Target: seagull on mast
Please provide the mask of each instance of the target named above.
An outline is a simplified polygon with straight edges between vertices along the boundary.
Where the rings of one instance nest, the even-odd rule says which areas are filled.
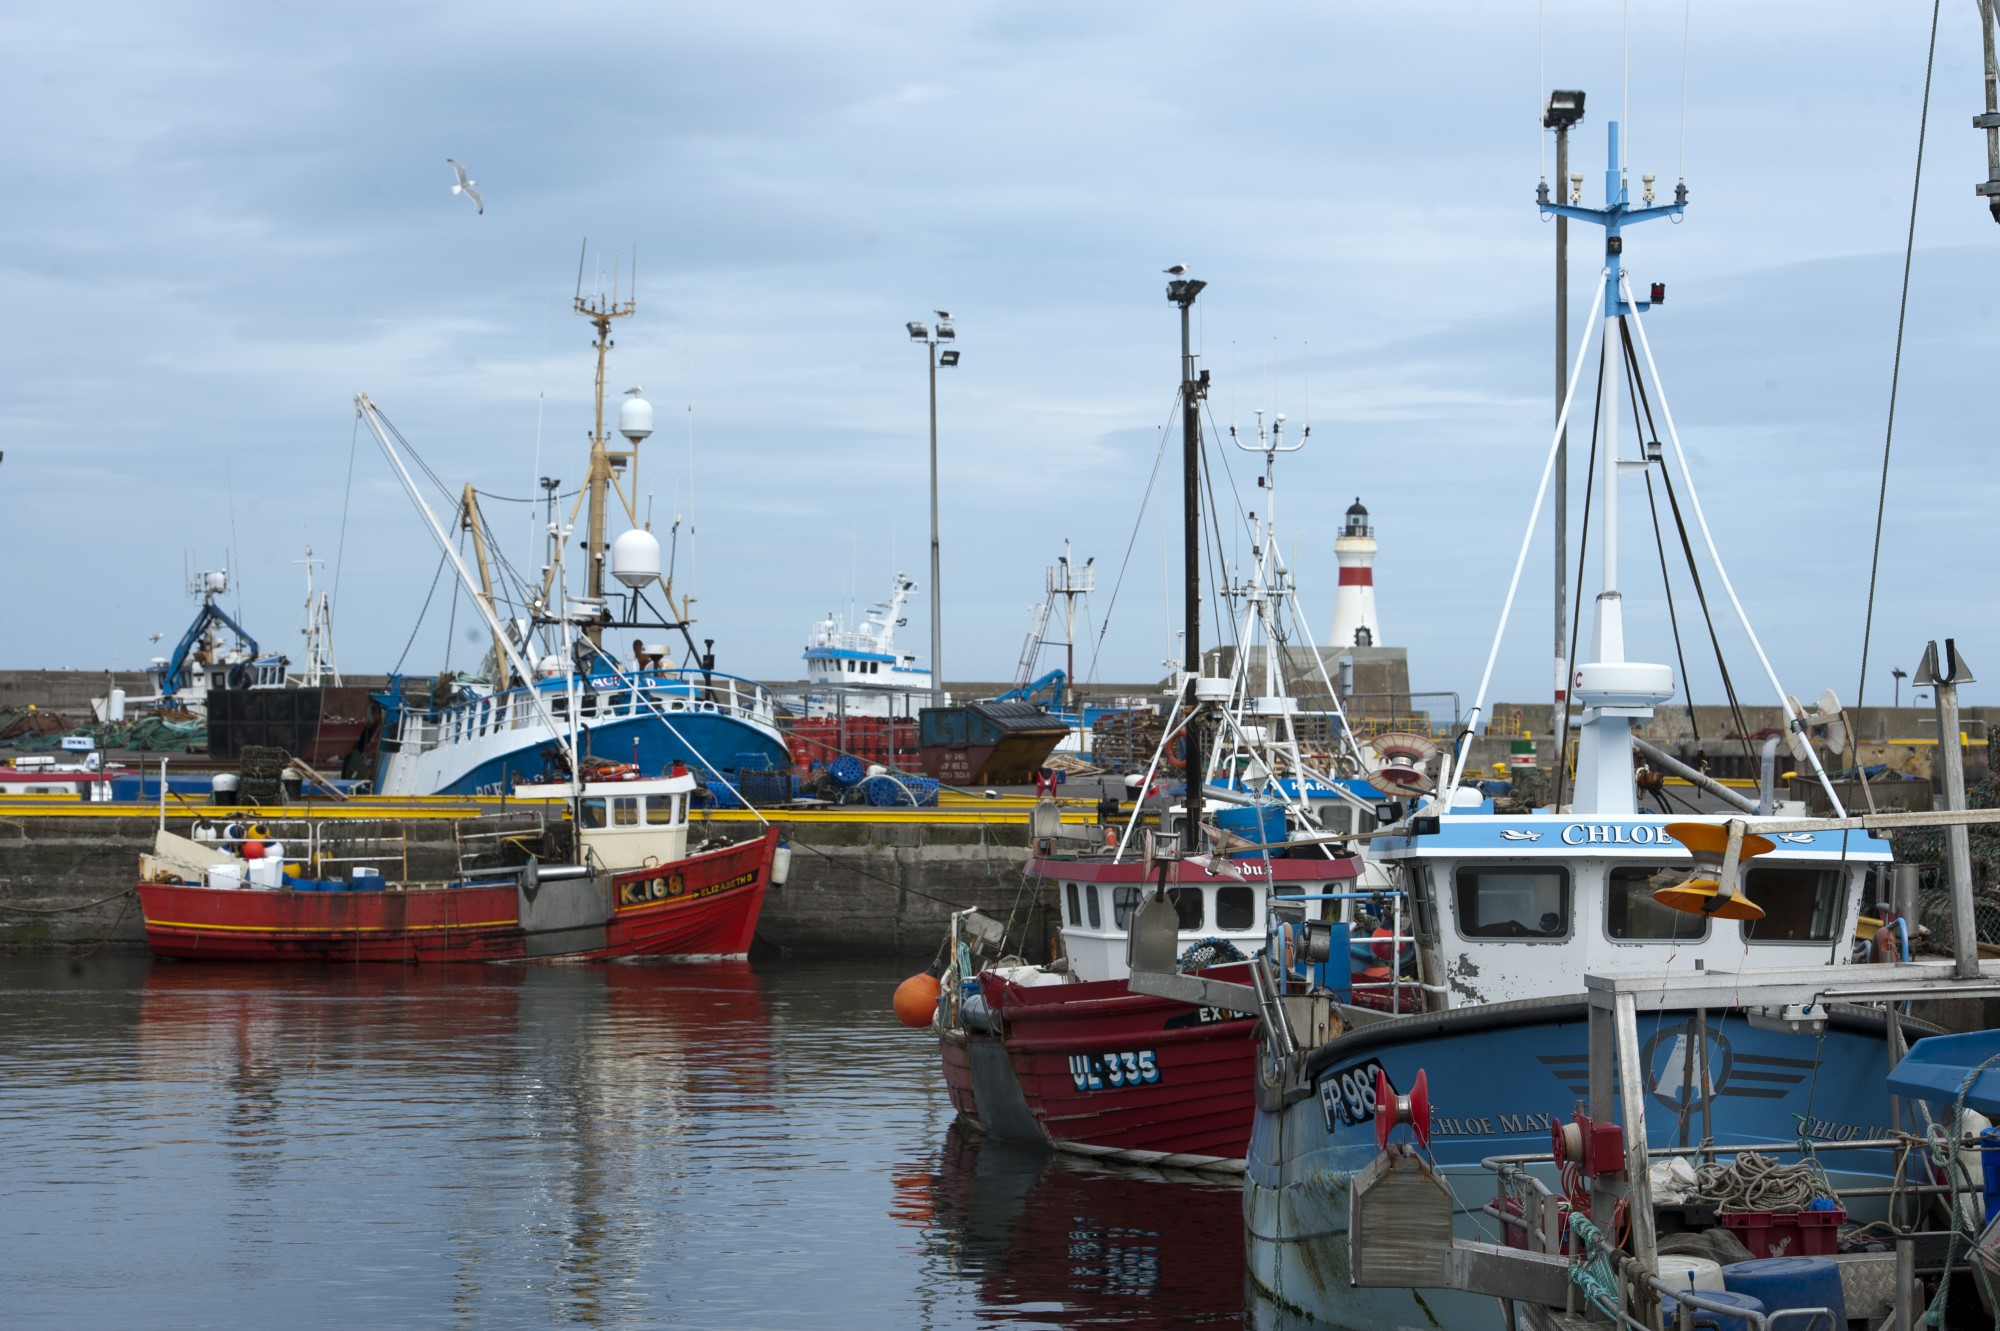
[[[1183,263],[1178,263],[1163,270],[1166,274],[1178,277],[1184,275],[1188,270],[1188,266]]]
[[[476,182],[470,178],[466,168],[453,159],[447,159],[448,164],[453,168],[457,180],[450,188],[453,195],[463,193],[474,203],[478,213],[483,215],[483,199],[475,187]]]

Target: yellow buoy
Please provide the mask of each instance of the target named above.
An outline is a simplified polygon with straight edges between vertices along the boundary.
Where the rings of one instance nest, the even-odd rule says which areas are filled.
[[[936,1006],[941,987],[939,977],[929,972],[922,972],[903,981],[894,992],[893,1005],[896,1016],[907,1026],[920,1029],[931,1025],[936,1012]]]
[[[1655,891],[1652,898],[1662,906],[1692,914],[1739,920],[1763,919],[1765,911],[1739,891],[1723,891],[1720,879],[1729,837],[1726,824],[1679,822],[1667,824],[1665,830],[1688,850],[1695,864],[1691,875],[1679,882]],[[1739,865],[1776,848],[1774,841],[1746,830],[1741,839],[1738,854]]]

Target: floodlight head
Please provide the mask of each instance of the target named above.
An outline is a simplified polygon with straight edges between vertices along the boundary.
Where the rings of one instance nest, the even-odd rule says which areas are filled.
[[[955,327],[948,317],[940,318],[936,326],[936,334],[939,341],[952,341],[955,337]]]
[[[1550,95],[1545,108],[1543,122],[1545,128],[1565,129],[1581,121],[1584,116],[1585,92],[1577,90],[1555,90]]]
[[[1167,292],[1170,302],[1186,307],[1191,306],[1200,291],[1205,288],[1206,283],[1198,279],[1176,279],[1168,284]]]
[[[960,354],[955,348],[941,351],[939,359],[941,365],[945,367],[952,367],[958,365]]]
[[[927,341],[929,337],[929,330],[924,322],[911,321],[906,324],[912,341]]]

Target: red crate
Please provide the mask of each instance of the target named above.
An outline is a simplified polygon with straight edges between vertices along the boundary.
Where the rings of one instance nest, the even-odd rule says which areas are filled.
[[[1846,1211],[1836,1208],[1831,1210],[1776,1213],[1726,1213],[1721,1217],[1724,1225],[1738,1237],[1756,1258],[1833,1255],[1837,1252],[1839,1228],[1846,1220]]]

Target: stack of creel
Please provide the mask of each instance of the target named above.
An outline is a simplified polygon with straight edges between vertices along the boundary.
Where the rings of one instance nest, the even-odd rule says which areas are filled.
[[[769,806],[787,804],[795,797],[797,782],[788,771],[742,771],[737,774],[736,786],[744,801],[754,806]]]
[[[890,776],[885,775],[868,778],[863,787],[867,803],[873,807],[936,807],[938,803],[939,783],[934,779],[918,775]]]
[[[852,755],[843,754],[833,760],[828,769],[829,775],[836,784],[843,788],[850,788],[860,783],[863,779],[865,770],[860,760]]]

